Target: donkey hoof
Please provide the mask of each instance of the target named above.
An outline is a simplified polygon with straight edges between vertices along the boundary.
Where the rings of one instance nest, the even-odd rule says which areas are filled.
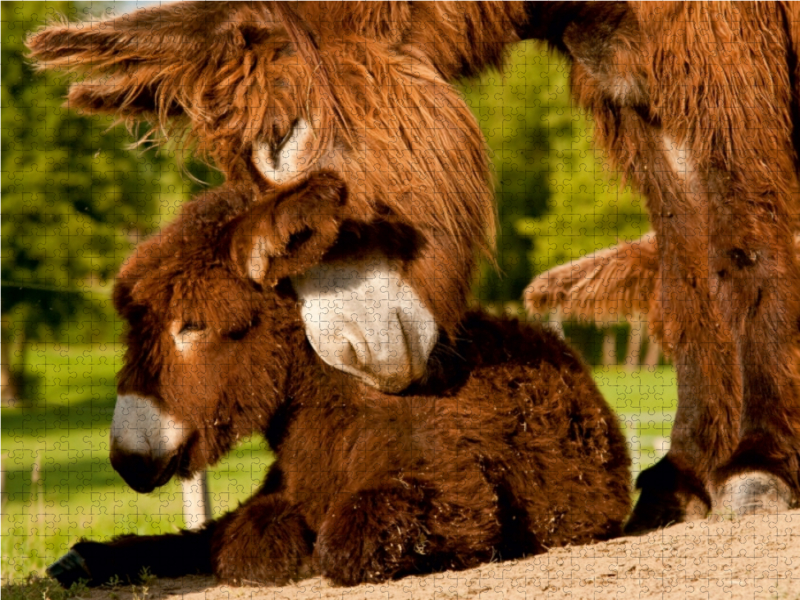
[[[721,505],[726,509],[739,516],[762,514],[778,514],[786,512],[794,507],[793,495],[788,485],[775,475],[763,472],[745,472],[728,479],[723,486],[720,493]]]
[[[51,577],[57,580],[60,585],[68,590],[73,584],[83,580],[87,582],[93,580],[85,561],[75,550],[71,550],[46,569],[46,573]]]
[[[626,535],[638,535],[686,521],[704,519],[710,510],[711,501],[701,481],[688,470],[679,468],[669,456],[665,456],[661,461],[641,473],[637,480],[637,485],[641,490],[641,494],[631,515],[623,530]]]

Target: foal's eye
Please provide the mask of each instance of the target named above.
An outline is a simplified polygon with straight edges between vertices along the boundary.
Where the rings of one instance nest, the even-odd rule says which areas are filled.
[[[206,325],[201,323],[191,322],[193,321],[185,321],[180,329],[179,334],[182,334],[194,332],[200,332],[206,329]]]

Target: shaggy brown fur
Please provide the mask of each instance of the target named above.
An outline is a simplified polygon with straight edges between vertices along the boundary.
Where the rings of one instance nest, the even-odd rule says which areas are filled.
[[[153,139],[163,141],[170,138],[211,158],[235,185],[251,185],[259,191],[253,197],[262,199],[277,183],[264,180],[254,162],[255,148],[261,144],[280,154],[287,136],[300,119],[310,124],[314,133],[299,151],[297,175],[323,168],[335,170],[346,180],[354,209],[364,222],[399,221],[420,235],[419,258],[408,265],[408,280],[434,312],[437,322],[452,334],[465,307],[477,249],[489,255],[494,243],[494,212],[487,157],[482,136],[471,112],[455,90],[442,79],[441,73],[452,74],[477,58],[465,55],[459,36],[480,31],[478,25],[493,24],[486,34],[491,39],[525,13],[519,8],[500,10],[504,17],[484,22],[488,8],[482,4],[471,5],[465,14],[453,6],[382,3],[362,5],[364,12],[356,18],[340,3],[320,4],[226,3],[189,2],[142,10],[113,20],[49,26],[27,42],[40,66],[85,74],[88,78],[72,85],[67,105],[85,112],[114,114],[131,123],[141,120],[154,122]],[[448,39],[434,34],[437,58],[399,46],[419,19],[457,26]],[[294,10],[313,20],[313,39]],[[496,43],[488,60],[497,64],[504,45]]]
[[[630,506],[627,446],[615,417],[599,393],[586,367],[556,335],[512,320],[492,318],[480,312],[467,313],[458,341],[436,348],[431,379],[401,396],[388,396],[323,363],[306,341],[297,300],[285,277],[317,263],[330,241],[331,221],[323,219],[308,240],[296,242],[292,258],[271,258],[261,285],[244,276],[241,248],[261,236],[261,228],[310,208],[342,210],[344,187],[335,177],[323,173],[254,207],[245,189],[227,186],[187,205],[178,220],[139,247],[122,272],[114,290],[115,307],[128,323],[128,347],[118,386],[120,397],[134,395],[157,402],[165,422],[180,423],[185,441],[168,455],[129,453],[112,443],[112,463],[131,486],[145,492],[176,474],[185,477],[218,460],[241,436],[262,432],[277,456],[260,491],[237,509],[199,531],[159,536],[125,536],[104,544],[83,541],[51,572],[67,585],[75,576],[90,574],[92,584],[101,584],[114,574],[135,577],[145,565],[157,576],[176,576],[197,571],[212,572],[226,582],[282,583],[316,571],[343,585],[379,581],[412,573],[470,567],[497,557],[519,557],[556,545],[584,543],[617,535]],[[175,342],[175,335],[191,336],[191,346]],[[334,244],[352,243],[345,233]]]
[[[710,506],[710,493],[740,472],[762,471],[784,483],[800,500],[800,381],[798,349],[800,299],[794,282],[800,275],[792,246],[798,188],[797,90],[800,7],[797,3],[535,3],[390,4],[297,5],[297,13],[276,10],[288,36],[293,36],[305,58],[335,41],[328,31],[349,39],[350,31],[428,64],[448,81],[497,62],[505,46],[519,38],[543,38],[572,58],[572,87],[577,100],[594,112],[597,141],[647,197],[652,221],[659,238],[665,332],[678,372],[680,400],[669,454],[639,482],[643,490],[630,528],[657,527],[688,515],[690,505]],[[82,34],[65,27],[52,28],[31,40],[39,58],[113,76],[108,87],[76,86],[73,99],[91,109],[151,111],[163,118],[183,111],[197,122],[211,108],[213,135],[221,136],[219,114],[228,115],[215,87],[202,86],[201,110],[193,110],[191,86],[161,88],[174,72],[193,85],[194,74],[210,64],[202,59],[205,39],[186,45],[187,23],[220,23],[219,18],[197,19],[193,15],[220,9],[195,6],[191,17],[160,27],[170,13],[131,28],[120,22]],[[253,4],[228,16],[233,44],[226,44],[227,29],[213,30],[220,44],[239,49],[236,62],[211,63],[210,78],[222,84],[223,97],[230,90],[218,74],[232,72],[230,82],[238,82],[256,61],[245,52],[249,42],[247,9],[260,16],[266,9]],[[338,96],[336,60],[324,60],[318,76],[308,64],[298,66],[313,96],[330,94],[310,106],[326,107],[313,123],[338,121],[343,129],[358,129],[336,110],[347,102]],[[453,261],[444,271],[458,276],[471,270],[471,263],[446,250],[437,256]],[[473,232],[485,211],[470,203],[464,231]],[[188,72],[170,63],[162,70],[165,56],[190,56]],[[477,240],[454,238],[453,247],[472,248]],[[459,215],[438,205],[429,214]],[[144,62],[136,55],[141,46],[150,53]],[[404,215],[403,200],[391,207]],[[259,115],[272,103],[258,102]],[[243,125],[235,118],[228,124],[235,129]],[[280,125],[282,110],[270,118]],[[329,13],[341,18],[330,27]],[[411,224],[420,230],[421,216]],[[136,76],[139,66],[150,70]],[[464,293],[451,295],[460,303]],[[273,124],[267,116],[258,123]]]
[[[665,523],[677,515],[704,513],[690,506],[710,502],[707,492],[681,493],[678,488],[697,491],[746,471],[767,471],[800,495],[800,398],[797,349],[800,300],[794,282],[799,275],[792,244],[794,198],[798,190],[793,101],[795,50],[790,23],[797,20],[795,4],[632,3],[606,54],[582,53],[582,39],[575,37],[573,77],[574,93],[595,112],[597,140],[645,193],[652,220],[659,239],[665,336],[678,372],[680,400],[669,453],[659,466],[639,479],[644,491],[630,524],[631,531]]]

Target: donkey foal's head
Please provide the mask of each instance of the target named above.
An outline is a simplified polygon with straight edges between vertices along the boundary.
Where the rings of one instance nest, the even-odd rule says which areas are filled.
[[[111,429],[111,463],[135,490],[145,493],[165,483],[176,473],[185,477],[219,459],[239,437],[264,429],[284,396],[287,371],[309,356],[297,301],[288,278],[303,273],[318,262],[336,240],[346,207],[345,187],[338,177],[322,172],[278,193],[266,203],[251,203],[246,190],[225,186],[188,204],[178,219],[138,247],[122,268],[114,290],[114,306],[127,323],[125,362],[118,379],[118,397]]]

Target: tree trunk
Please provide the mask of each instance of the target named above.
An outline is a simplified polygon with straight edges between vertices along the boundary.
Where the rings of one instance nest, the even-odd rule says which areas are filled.
[[[3,339],[0,343],[0,400],[4,406],[18,406],[20,403],[20,391],[19,378],[12,368],[11,359],[11,343],[7,336],[3,336]]]
[[[616,342],[616,331],[612,328],[605,329],[602,350],[602,362],[603,366],[617,365]]]
[[[0,515],[5,514],[4,510],[7,494],[6,489],[5,472],[5,468],[7,465],[8,454],[4,451],[0,456]]]

